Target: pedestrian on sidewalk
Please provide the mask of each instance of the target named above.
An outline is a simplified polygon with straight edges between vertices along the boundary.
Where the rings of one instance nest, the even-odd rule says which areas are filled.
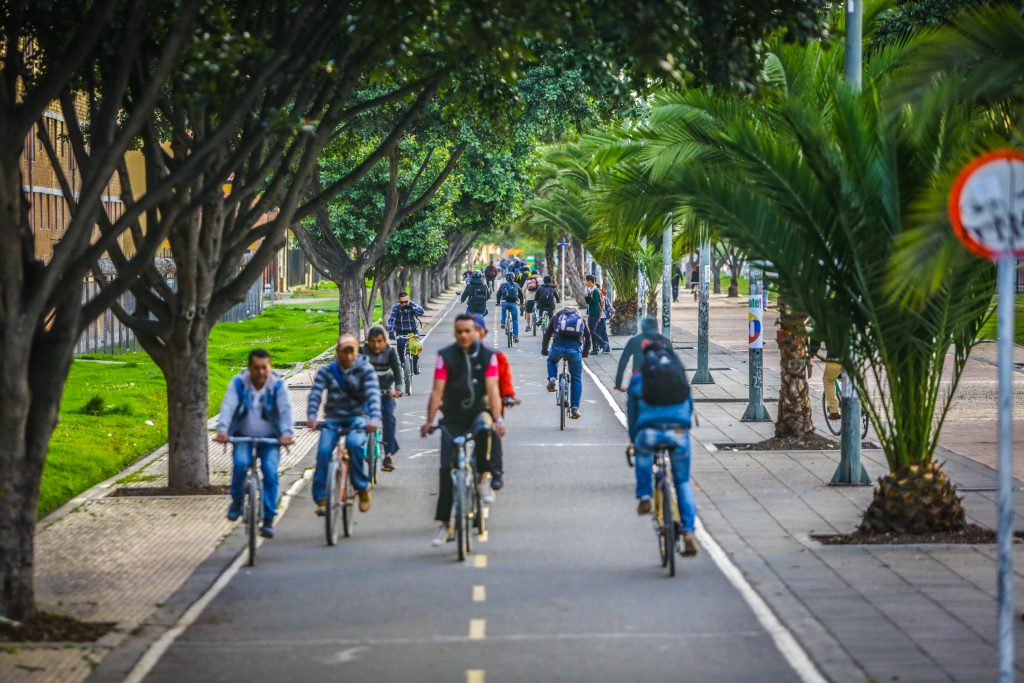
[[[277,438],[280,445],[293,444],[293,423],[291,406],[286,383],[272,368],[270,355],[265,349],[254,349],[249,353],[247,367],[232,380],[222,401],[215,440],[226,444],[231,436]],[[271,445],[262,445],[259,453],[263,482],[263,523],[259,533],[266,538],[273,538],[273,521],[276,514],[279,484],[278,469],[281,448]],[[230,488],[231,502],[227,514],[228,520],[235,521],[241,516],[244,496],[244,484],[247,471],[255,455],[250,443],[236,443],[233,448],[233,468]]]
[[[601,337],[604,340],[603,353],[611,353],[610,341],[609,337],[608,326],[615,313],[607,294],[603,287],[600,291],[602,298],[602,315],[598,323],[598,331]]]
[[[669,346],[654,339],[643,344],[644,359],[640,372],[634,373],[630,382],[627,404],[629,434],[635,457],[634,462],[636,481],[635,495],[638,500],[637,513],[641,515],[649,514],[652,510],[653,482],[653,452],[659,444],[669,443],[676,445],[670,454],[673,483],[680,515],[684,556],[695,556],[698,551],[695,535],[696,509],[695,495],[690,477],[691,453],[689,434],[693,416],[693,403],[683,365]]]
[[[376,325],[368,330],[367,339],[360,350],[376,371],[381,394],[381,407],[382,425],[381,442],[384,452],[382,468],[385,473],[395,471],[393,457],[399,450],[396,434],[397,421],[396,416],[396,399],[403,395],[399,387],[403,386],[403,375],[398,350],[388,344],[384,328]]]
[[[673,264],[671,283],[672,291],[672,302],[678,302],[679,290],[680,284],[684,276],[678,263]]]
[[[598,324],[603,315],[603,309],[601,292],[596,283],[595,275],[586,275],[585,280],[585,290],[584,301],[587,306],[587,318],[588,328],[594,341],[594,354],[596,355],[603,351],[608,344],[607,338],[601,335]]]
[[[352,334],[343,334],[336,345],[336,361],[320,368],[316,375],[309,395],[307,407],[307,428],[316,429],[318,412],[324,391],[328,393],[325,408],[326,425],[321,430],[312,485],[312,496],[316,506],[316,513],[322,516],[326,510],[325,496],[328,465],[341,435],[345,433],[351,481],[359,497],[359,510],[366,513],[372,505],[369,481],[365,464],[365,446],[367,434],[374,432],[381,427],[381,394],[376,372],[366,357],[359,355],[358,339]]]

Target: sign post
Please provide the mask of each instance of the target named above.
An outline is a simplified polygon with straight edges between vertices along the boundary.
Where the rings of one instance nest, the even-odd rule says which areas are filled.
[[[763,402],[763,352],[764,342],[763,319],[762,276],[761,270],[755,265],[751,263],[748,308],[748,404],[740,421],[747,422],[767,422],[771,421]]]
[[[710,260],[710,239],[706,234],[700,249],[700,265],[697,354],[697,367],[691,382],[693,384],[714,384],[715,382],[711,374],[709,364],[709,298],[711,273]]]
[[[559,264],[559,269],[561,277],[560,296],[563,301],[565,300],[565,273],[566,269],[565,262],[565,250],[568,245],[568,241],[563,237],[559,243],[559,246],[561,250],[561,256]]]
[[[998,426],[998,496],[997,501],[999,670],[1001,683],[1011,683],[1014,678],[1014,632],[1012,578],[1013,506],[1012,495],[1012,406],[1014,311],[1014,273],[1017,259],[1024,257],[1024,200],[1018,199],[1024,192],[1024,154],[1014,150],[997,150],[977,157],[964,168],[955,181],[948,203],[950,221],[957,236],[973,254],[997,262],[998,313],[999,403]]]

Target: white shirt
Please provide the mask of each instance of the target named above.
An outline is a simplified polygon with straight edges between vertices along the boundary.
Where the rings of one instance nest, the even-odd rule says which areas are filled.
[[[273,435],[273,429],[271,423],[262,417],[266,391],[268,390],[268,385],[266,382],[263,387],[258,390],[252,386],[252,405],[250,409],[247,413],[241,425],[240,434],[251,437],[269,437]]]

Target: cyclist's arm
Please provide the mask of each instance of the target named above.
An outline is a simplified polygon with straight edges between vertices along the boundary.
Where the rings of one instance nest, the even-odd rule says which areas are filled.
[[[635,345],[635,338],[628,341],[619,358],[615,378],[615,387],[617,388],[622,387],[622,382],[627,362],[632,356]]]
[[[279,428],[280,436],[292,436],[294,429],[294,424],[291,403],[287,386],[283,380],[279,380],[282,384],[276,395],[277,410],[279,421]]]
[[[217,426],[217,432],[226,435],[230,426],[230,424],[237,410],[239,402],[239,398],[238,393],[235,387],[235,379],[232,379],[222,401]]]
[[[518,298],[521,306],[524,302],[524,293],[522,287],[518,287]]]
[[[561,303],[561,298],[558,292],[557,288],[553,288],[554,296],[556,303]]]
[[[363,386],[369,420],[369,425],[379,426],[382,422],[381,399],[381,392],[378,378],[376,372],[368,363],[367,368],[363,375]]]
[[[326,365],[317,372],[307,402],[307,422],[315,422],[322,398],[322,395],[326,388],[327,384],[327,378],[330,371]]]
[[[446,384],[446,380],[434,378],[432,390],[428,400],[426,419],[423,428],[421,428],[421,435],[425,437],[427,429],[434,425],[437,413],[441,405]]]
[[[425,314],[425,310],[418,304],[414,302],[410,302],[411,307],[413,311],[416,316],[421,316]]]
[[[389,334],[393,335],[395,322],[397,316],[398,310],[397,306],[393,305],[388,320],[386,328]]]

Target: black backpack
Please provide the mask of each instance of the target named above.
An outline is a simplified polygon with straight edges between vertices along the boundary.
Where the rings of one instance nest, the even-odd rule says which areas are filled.
[[[538,289],[535,298],[536,304],[546,307],[554,306],[555,298],[555,291],[553,286],[545,284],[542,284]]]
[[[501,299],[506,302],[517,303],[519,298],[518,294],[519,290],[518,286],[511,282],[506,282],[501,287]]]
[[[468,285],[473,289],[468,297],[468,303],[474,307],[485,307],[489,298],[486,286],[483,284],[478,282]]]
[[[644,360],[641,371],[642,375],[642,401],[654,405],[670,405],[685,402],[690,396],[690,387],[682,364],[676,355],[668,348],[658,343],[650,345],[644,354]]]

